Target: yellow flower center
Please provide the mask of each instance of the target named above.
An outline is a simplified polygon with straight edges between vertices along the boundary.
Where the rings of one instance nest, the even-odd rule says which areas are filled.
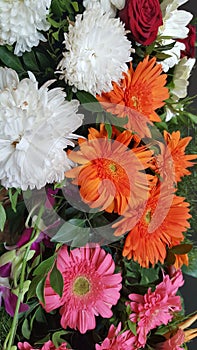
[[[81,296],[82,296],[88,293],[90,289],[90,284],[87,278],[85,277],[79,276],[81,277],[76,278],[76,280],[74,282],[73,286],[73,290],[74,294]]]

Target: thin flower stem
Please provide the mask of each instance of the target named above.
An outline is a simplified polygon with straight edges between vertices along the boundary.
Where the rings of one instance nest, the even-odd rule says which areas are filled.
[[[44,211],[44,207],[42,205],[41,207],[38,214],[34,229],[33,230],[30,241],[29,241],[25,251],[23,260],[21,272],[19,286],[19,291],[16,306],[14,315],[11,327],[9,332],[6,338],[3,346],[3,350],[12,350],[12,347],[16,333],[17,328],[18,324],[18,317],[20,306],[20,304],[22,300],[23,294],[23,290],[25,279],[25,275],[27,263],[27,259],[29,254],[32,242],[36,239],[37,239],[38,224],[41,218]]]

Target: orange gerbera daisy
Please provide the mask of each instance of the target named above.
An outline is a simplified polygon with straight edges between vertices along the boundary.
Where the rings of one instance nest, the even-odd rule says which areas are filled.
[[[187,168],[192,166],[196,163],[190,162],[190,160],[197,159],[197,155],[189,155],[185,154],[185,150],[190,141],[191,141],[192,137],[186,137],[181,139],[180,136],[180,131],[172,132],[172,134],[171,134],[166,131],[164,131],[164,139],[166,142],[167,146],[171,153],[171,156],[173,160],[175,172],[175,178],[176,182],[177,182],[181,181],[181,177],[185,176],[186,175],[190,175],[191,173]]]
[[[152,153],[146,146],[129,149],[128,146],[132,141],[134,137],[131,132],[126,130],[118,135],[115,140],[109,139],[105,136],[104,129],[100,130],[100,135],[95,129],[91,128],[88,140],[81,140],[79,150],[70,152],[68,156],[73,162],[82,164],[66,172],[65,176],[74,179],[72,182],[80,187],[80,194],[83,201],[93,208],[99,208],[108,212],[114,211],[121,215],[126,209],[131,198],[134,200],[146,200],[148,192],[148,178],[144,171],[148,166]]]
[[[166,103],[164,102],[169,96],[169,92],[167,87],[165,87],[167,75],[162,73],[162,66],[156,63],[156,59],[155,57],[149,60],[149,55],[143,61],[139,63],[135,71],[134,70],[131,64],[127,74],[123,73],[124,77],[121,81],[119,85],[117,83],[113,83],[113,90],[107,93],[102,93],[102,95],[97,97],[98,100],[107,111],[122,117],[128,116],[129,120],[127,127],[138,133],[140,135],[145,132],[143,129],[147,121],[157,122],[161,120],[155,110],[161,107]],[[147,125],[146,127],[146,131],[147,133]]]
[[[182,266],[183,265],[189,266],[187,265],[189,265],[189,261],[188,254],[175,254],[176,259],[174,265],[174,266],[176,269],[180,269]]]
[[[163,264],[166,256],[166,247],[177,245],[184,240],[183,232],[187,230],[190,226],[188,220],[191,216],[188,208],[189,204],[183,200],[186,198],[177,196],[167,190],[167,187],[157,186],[150,191],[150,196],[147,202],[145,209],[138,205],[134,207],[130,207],[124,214],[124,218],[117,222],[112,227],[116,229],[115,234],[117,236],[124,234],[129,231],[124,243],[123,255],[129,259],[133,258],[136,261],[143,267],[149,268],[149,264],[155,265],[159,261]]]

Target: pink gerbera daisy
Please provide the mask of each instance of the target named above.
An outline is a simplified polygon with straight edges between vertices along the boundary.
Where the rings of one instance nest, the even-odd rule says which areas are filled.
[[[57,349],[51,340],[48,341],[44,344],[40,350],[63,350],[68,350],[67,345],[66,343],[62,343]],[[27,342],[21,343],[23,342],[19,342],[18,345],[18,349],[21,350],[39,350],[39,349],[34,348]]]
[[[96,344],[95,346],[95,350],[129,350],[127,349],[132,350],[136,349],[135,345],[136,337],[128,330],[124,332],[121,332],[121,321],[116,329],[114,326],[115,325],[111,325],[108,333],[107,338],[105,338],[101,345]]]
[[[133,294],[128,295],[131,301],[130,304],[129,302],[132,312],[129,317],[132,322],[138,322],[137,327],[138,343],[143,347],[145,346],[147,334],[153,329],[163,324],[166,325],[172,320],[173,316],[173,312],[180,311],[181,309],[181,303],[180,296],[175,295],[180,287],[184,284],[181,270],[177,270],[171,280],[168,275],[163,277],[163,281],[157,286],[154,292],[152,292],[150,287],[145,295]]]
[[[77,329],[82,333],[95,328],[96,324],[95,316],[101,315],[104,318],[110,318],[113,314],[111,310],[112,305],[116,304],[120,296],[121,283],[122,278],[120,273],[114,274],[115,264],[112,258],[111,254],[107,254],[104,249],[102,249],[98,246],[91,248],[87,246],[82,248],[76,248],[68,253],[67,246],[62,246],[58,252],[57,257],[57,267],[62,274],[64,282],[63,294],[61,298],[53,289],[50,285],[49,274],[47,277],[44,290],[45,300],[44,308],[48,312],[60,307],[61,321],[62,328],[70,327],[71,328]]]

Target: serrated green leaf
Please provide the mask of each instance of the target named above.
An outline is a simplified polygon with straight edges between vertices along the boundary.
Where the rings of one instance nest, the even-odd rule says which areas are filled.
[[[38,276],[38,275],[42,276],[47,274],[49,272],[53,265],[56,257],[56,255],[54,255],[45,260],[34,270],[33,275],[34,276]]]
[[[0,59],[6,66],[15,70],[19,73],[24,72],[26,71],[24,69],[19,58],[10,51],[8,50],[6,46],[0,46]]]
[[[46,279],[46,276],[40,280],[36,288],[36,294],[40,302],[44,304],[45,306],[44,291],[44,287]]]
[[[4,229],[5,224],[6,220],[6,213],[3,205],[1,201],[0,204],[0,230],[3,231]]]
[[[62,296],[64,283],[63,278],[61,273],[57,268],[56,264],[54,264],[52,271],[50,273],[50,284],[53,289],[60,297]]]
[[[192,249],[193,245],[191,244],[181,244],[176,246],[175,246],[169,250],[172,252],[172,253],[180,255],[185,254],[186,254]]]

